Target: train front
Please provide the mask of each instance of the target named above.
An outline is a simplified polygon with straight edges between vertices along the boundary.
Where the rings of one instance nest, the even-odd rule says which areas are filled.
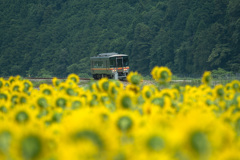
[[[126,79],[127,74],[128,76],[129,70],[129,64],[128,55],[123,54],[119,54],[117,55],[112,56],[109,58],[110,62],[110,70],[112,71],[112,75],[114,79],[118,79],[122,80]]]

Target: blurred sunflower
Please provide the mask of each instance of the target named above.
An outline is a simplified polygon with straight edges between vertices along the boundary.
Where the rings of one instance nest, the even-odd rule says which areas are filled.
[[[117,109],[133,109],[131,108],[135,107],[136,103],[136,98],[134,92],[125,91],[121,91],[123,92],[120,92],[116,98],[116,105]]]
[[[100,93],[101,92],[108,92],[109,88],[109,82],[108,78],[103,78],[97,82],[97,87]]]
[[[27,125],[31,125],[35,123],[36,122],[36,118],[38,113],[38,111],[31,108],[29,107],[31,106],[25,105],[19,105],[15,106],[15,108],[11,109],[9,113],[9,120],[13,123],[20,125],[26,126]]]
[[[13,81],[10,85],[10,90],[13,91],[18,92],[22,92],[24,89],[24,84],[20,81]]]
[[[33,88],[32,82],[28,80],[23,80],[22,82],[24,86],[23,92],[24,91],[26,93],[30,93]]]
[[[224,88],[223,85],[219,84],[215,86],[214,89],[214,96],[217,98],[223,98],[225,94],[224,92]]]
[[[60,108],[65,109],[71,106],[69,106],[70,104],[70,102],[67,95],[65,94],[58,94],[58,96],[57,94],[55,98],[54,96],[54,104],[55,102],[54,107],[62,107]]]
[[[102,120],[102,115],[97,112],[92,112],[88,107],[84,109],[76,110],[69,115],[62,119],[61,128],[64,132],[61,136],[62,141],[59,147],[59,154],[62,159],[68,159],[70,154],[71,159],[83,159],[87,159],[91,158],[98,159],[104,158],[108,152],[114,144],[112,140],[113,137],[106,127]],[[68,152],[66,152],[66,148],[68,148]]]
[[[79,76],[73,73],[71,74],[69,74],[67,78],[67,79],[72,81],[77,84],[77,82],[78,84],[80,80]]]
[[[39,90],[42,94],[49,95],[50,96],[54,94],[54,90],[53,86],[46,84],[42,84],[39,86]]]
[[[18,128],[10,121],[6,120],[2,121],[0,119],[1,124],[0,129],[0,159],[4,159],[2,160],[8,159],[10,158],[11,160],[14,156],[11,153],[11,149],[12,149],[14,144],[17,140],[15,134],[20,132],[19,131]]]
[[[5,83],[6,83],[4,78],[0,77],[0,92],[2,90],[5,85]]]
[[[169,138],[167,132],[167,130],[154,124],[146,122],[145,126],[139,129],[134,131],[134,135],[136,142],[134,152],[136,159],[164,159],[169,160],[174,159],[174,155],[173,151],[168,144],[168,140]],[[143,151],[145,152],[140,152]]]
[[[140,87],[136,85],[132,84],[128,84],[125,89],[126,91],[133,92],[135,95],[136,93],[136,97],[138,95],[140,91]]]
[[[233,80],[231,83],[232,87],[235,92],[240,92],[240,81],[236,80]]]
[[[22,130],[20,135],[18,136],[18,140],[16,141],[14,145],[14,149],[11,150],[13,156],[14,155],[17,160],[23,159],[25,160],[29,159],[36,160],[49,159],[54,157],[54,151],[51,147],[51,143],[53,143],[54,142],[46,137],[46,133],[43,133],[40,128],[37,130],[33,128],[30,128],[33,126],[29,126],[29,128],[25,131]]]
[[[54,87],[58,87],[60,85],[61,81],[55,77],[52,79],[52,82]]]
[[[16,76],[10,76],[8,80],[8,81],[10,84],[17,81],[20,81],[21,77],[18,75]]]
[[[137,72],[130,72],[127,76],[127,81],[132,84],[135,85],[140,85],[140,84],[142,80],[142,76]]]
[[[212,81],[211,72],[209,71],[205,71],[202,78],[202,82],[203,84],[210,85]]]
[[[161,67],[155,66],[157,67],[154,67],[151,73],[152,76],[154,80],[155,80],[161,84],[165,84],[171,81],[172,75],[172,74],[169,68],[165,67]]]
[[[147,85],[143,86],[143,87],[141,91],[141,93],[143,97],[145,100],[149,100],[155,93],[156,92],[156,88],[152,85]]]

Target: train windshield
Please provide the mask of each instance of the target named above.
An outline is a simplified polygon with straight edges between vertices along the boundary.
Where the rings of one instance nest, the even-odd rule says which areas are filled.
[[[118,56],[120,57],[111,57],[110,60],[110,67],[122,67],[123,66],[124,67],[129,66],[128,56],[120,56],[122,57]]]

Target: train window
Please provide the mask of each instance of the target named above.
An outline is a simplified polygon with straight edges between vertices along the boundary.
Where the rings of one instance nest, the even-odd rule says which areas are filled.
[[[94,68],[104,67],[103,66],[103,61],[95,61],[94,64]]]
[[[118,59],[117,58],[117,63],[118,67],[122,67],[122,63],[124,67],[129,66],[128,56],[123,56],[122,58]],[[111,57],[110,60],[110,67],[116,67],[116,57]]]
[[[122,63],[123,63],[122,59],[117,59],[117,65],[118,67],[122,67]]]
[[[103,67],[103,61],[99,61],[98,65],[99,67]]]
[[[116,67],[116,57],[111,57],[110,60],[110,67]]]
[[[123,58],[123,63],[124,67],[129,66],[129,63],[128,58],[129,57],[125,56]]]
[[[94,63],[94,68],[98,68],[98,62],[96,60]]]

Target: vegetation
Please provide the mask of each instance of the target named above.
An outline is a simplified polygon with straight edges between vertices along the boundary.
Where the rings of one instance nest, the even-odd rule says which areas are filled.
[[[205,72],[201,80],[202,84],[198,86],[188,86],[170,85],[172,72],[166,67],[154,67],[151,73],[153,78],[158,85],[146,85],[141,88],[142,76],[136,72],[131,72],[127,77],[129,83],[125,88],[120,81],[109,80],[105,78],[98,81],[93,81],[86,87],[79,87],[79,77],[75,74],[70,74],[64,82],[54,77],[51,84],[41,84],[39,89],[34,89],[30,81],[21,79],[20,76],[10,77],[7,81],[0,77],[0,159],[24,160],[95,160],[123,159],[127,160],[144,159],[154,160],[158,159],[171,160],[193,159],[200,160],[216,160],[239,159],[240,141],[240,81],[235,80],[225,85],[219,85],[211,87],[212,78],[210,72]]]
[[[13,1],[3,0],[0,3],[0,76],[7,76],[13,75],[47,77],[51,76],[64,77],[71,73],[82,74],[89,74],[89,57],[104,52],[115,52],[128,54],[130,57],[130,67],[133,71],[137,71],[143,75],[148,75],[154,66],[168,66],[175,73],[196,75],[202,75],[204,70],[214,70],[221,68],[227,71],[236,72],[240,72],[240,0],[165,0],[148,0],[144,1],[130,0],[99,1],[95,0],[90,1],[84,0],[57,0],[53,1],[41,0],[34,0],[30,1],[24,0],[17,0]]]

